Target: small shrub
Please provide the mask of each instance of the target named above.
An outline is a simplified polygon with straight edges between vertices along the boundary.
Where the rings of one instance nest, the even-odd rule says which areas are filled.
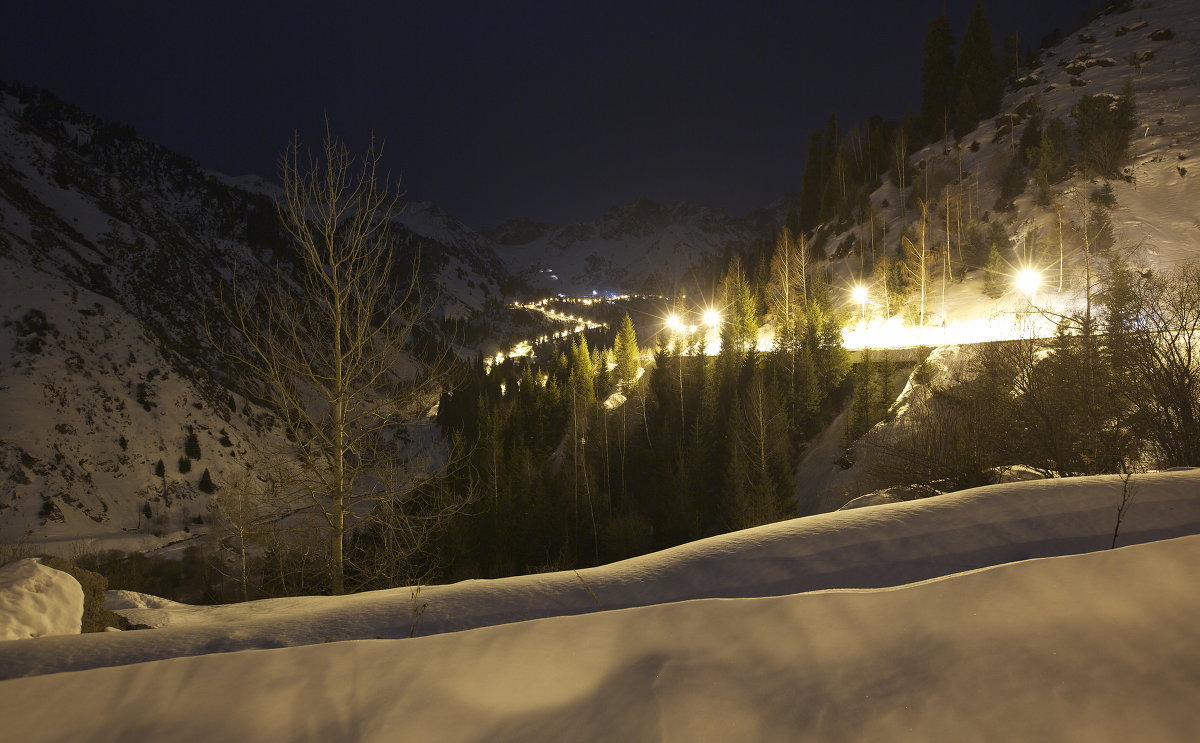
[[[109,581],[102,575],[75,565],[59,557],[43,555],[38,558],[43,565],[69,574],[78,582],[83,590],[84,602],[81,631],[85,633],[102,632],[108,627],[123,629],[130,629],[129,622],[119,615],[104,608],[104,595]]]
[[[184,456],[179,458],[178,465],[178,469],[181,474],[187,474],[191,469],[191,461],[188,457]]]

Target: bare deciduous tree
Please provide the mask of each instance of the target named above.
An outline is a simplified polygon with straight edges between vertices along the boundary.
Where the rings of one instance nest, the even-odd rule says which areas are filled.
[[[412,351],[413,334],[431,310],[420,284],[417,261],[397,271],[392,222],[399,209],[399,194],[379,172],[383,148],[372,139],[363,157],[355,158],[344,143],[331,135],[327,126],[322,148],[315,154],[303,150],[296,136],[280,159],[284,195],[277,203],[278,216],[295,252],[294,265],[280,265],[267,277],[234,276],[233,288],[223,293],[219,312],[233,336],[224,340],[209,327],[223,353],[241,364],[281,418],[298,477],[289,487],[318,515],[327,539],[328,586],[335,595],[346,591],[347,543],[352,531],[381,504],[397,504],[412,486],[412,479],[401,474],[407,468],[398,427],[423,414],[439,394],[446,368],[442,359],[419,359]]]
[[[1200,263],[1186,263],[1170,273],[1141,276],[1124,266],[1112,272],[1105,325],[1120,383],[1117,388],[1135,411],[1136,424],[1155,445],[1158,462],[1164,466],[1192,466],[1200,464]]]

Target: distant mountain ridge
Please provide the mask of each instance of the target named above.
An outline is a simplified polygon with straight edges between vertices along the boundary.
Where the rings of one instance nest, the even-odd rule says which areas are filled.
[[[517,218],[481,232],[494,243],[509,269],[542,289],[585,293],[595,289],[669,293],[686,281],[713,273],[732,252],[747,252],[772,239],[782,224],[785,213],[784,199],[736,218],[718,208],[683,202],[664,204],[644,198],[614,207],[595,220],[565,226]]]

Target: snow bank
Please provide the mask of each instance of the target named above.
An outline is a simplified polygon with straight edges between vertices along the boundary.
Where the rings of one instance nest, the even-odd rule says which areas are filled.
[[[987,740],[1188,741],[1200,727],[1200,711],[1193,701],[1200,684],[1200,597],[1193,568],[1200,560],[1200,535],[1104,552],[1015,563],[894,589],[825,592],[759,599],[705,600],[535,621],[412,640],[363,641],[203,656],[0,682],[0,716],[11,739],[25,741],[229,740],[480,741],[942,741]]]
[[[42,565],[35,557],[17,561],[0,568],[0,641],[26,639],[56,635],[78,635],[81,631],[84,597],[82,588],[76,579],[67,573]]]
[[[816,515],[715,537],[646,556],[591,569],[409,589],[397,589],[346,596],[273,599],[223,606],[191,606],[141,601],[141,608],[120,611],[130,622],[163,628],[150,632],[113,633],[43,640],[37,647],[0,646],[0,679],[208,653],[320,643],[328,641],[430,635],[525,620],[697,599],[775,596],[823,589],[889,587],[1016,560],[1108,549],[1123,486],[1119,477],[1087,477],[994,485],[915,501]],[[1200,533],[1200,471],[1144,474],[1133,477],[1134,499],[1121,528],[1119,545]]]

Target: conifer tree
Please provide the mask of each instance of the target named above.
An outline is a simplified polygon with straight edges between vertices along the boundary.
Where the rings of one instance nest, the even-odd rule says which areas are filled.
[[[955,72],[957,92],[955,107],[955,132],[961,137],[969,133],[983,119],[997,113],[1001,104],[1003,87],[996,58],[994,43],[989,26],[983,1],[977,0],[964,33],[957,67]]]
[[[217,488],[211,477],[209,470],[206,468],[202,474],[198,484],[198,489],[202,492],[210,494],[215,492]]]
[[[983,292],[989,297],[996,299],[1004,294],[1004,262],[998,249],[993,245],[989,250],[987,262],[985,268]]]
[[[813,229],[820,223],[821,202],[825,178],[824,173],[825,145],[820,131],[809,132],[798,217],[800,231],[808,231]]]
[[[878,399],[877,418],[882,419],[890,418],[891,407],[895,401],[895,394],[891,381],[895,368],[889,352],[885,350],[877,368],[877,383]]]
[[[616,366],[614,372],[617,383],[624,386],[632,383],[636,378],[639,367],[639,360],[640,350],[635,330],[630,316],[626,313],[623,317],[615,339],[613,349]]]
[[[580,402],[589,405],[595,401],[595,368],[585,335],[581,333],[572,348],[572,358],[570,366],[570,386],[573,394],[577,396]]]
[[[787,422],[777,396],[764,382],[762,372],[754,372],[744,394],[736,400],[730,415],[731,421],[729,464],[727,469],[725,517],[730,528],[739,529],[777,521],[787,514],[786,502],[792,482],[788,452]]]
[[[927,141],[935,141],[945,136],[953,121],[953,105],[956,97],[954,67],[955,63],[953,51],[954,38],[949,21],[944,14],[929,22],[924,49],[924,61],[922,71],[922,96],[919,119],[921,133]]]
[[[735,255],[722,282],[720,294],[725,310],[725,316],[721,328],[722,354],[729,352],[731,358],[740,363],[748,353],[752,353],[756,341],[759,324],[756,298],[742,268],[741,258]]]
[[[197,436],[193,431],[189,431],[185,440],[184,452],[187,457],[194,460],[201,458],[201,451],[199,442]]]
[[[1068,174],[1067,130],[1061,119],[1053,118],[1043,127],[1038,145],[1034,150],[1031,160],[1034,166],[1034,177],[1038,187],[1038,203],[1042,206],[1048,206],[1050,201],[1050,187],[1066,178]]]
[[[1131,84],[1127,80],[1122,95],[1114,100],[1108,95],[1084,95],[1072,109],[1072,115],[1076,120],[1076,134],[1080,151],[1080,162],[1086,175],[1116,177],[1122,163],[1128,154],[1132,134],[1136,126],[1136,105]]]

